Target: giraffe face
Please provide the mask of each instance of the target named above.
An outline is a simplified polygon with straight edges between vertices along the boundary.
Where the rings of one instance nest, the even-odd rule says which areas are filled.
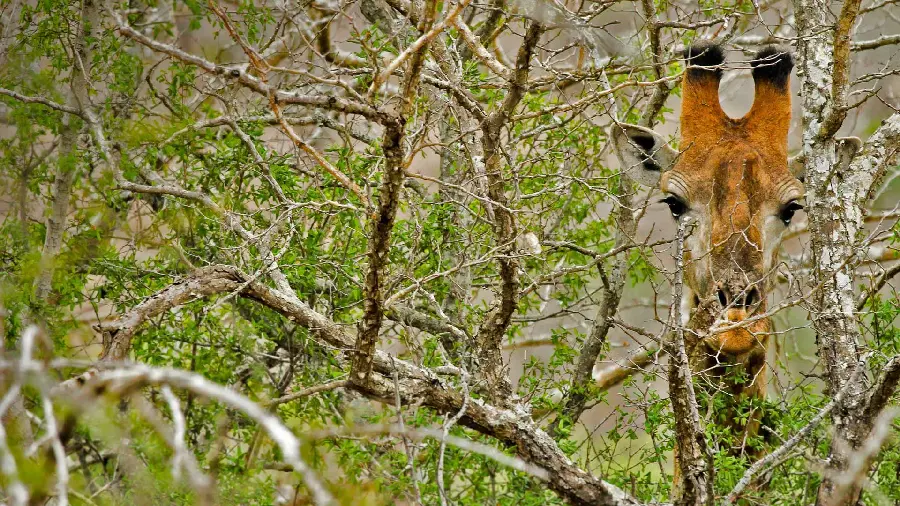
[[[772,160],[743,140],[732,140],[722,145],[698,152],[696,156],[683,156],[673,169],[663,175],[660,186],[675,220],[685,220],[692,225],[685,241],[685,282],[698,300],[707,300],[721,311],[720,320],[738,322],[765,311],[770,281],[774,276],[775,259],[783,236],[797,210],[802,209],[803,184],[787,170],[786,159]],[[719,335],[716,344],[722,351],[732,354],[743,353],[762,343],[768,330],[768,321],[758,320],[742,329],[736,329]]]
[[[695,302],[713,310],[720,323],[739,322],[765,311],[767,295],[778,249],[795,212],[802,208],[803,184],[789,169],[787,154],[787,136],[790,120],[789,76],[792,64],[790,55],[772,48],[762,50],[752,62],[756,91],[753,108],[744,118],[734,119],[724,114],[719,103],[718,90],[724,54],[717,46],[694,45],[685,54],[690,65],[684,77],[680,150],[673,150],[657,135],[649,130],[631,126],[623,127],[617,139],[625,160],[641,182],[659,186],[675,220],[688,222],[689,233],[685,240],[685,284],[692,292]],[[712,335],[706,343],[722,352],[736,356],[764,347],[769,326],[767,319],[758,319],[740,328]]]

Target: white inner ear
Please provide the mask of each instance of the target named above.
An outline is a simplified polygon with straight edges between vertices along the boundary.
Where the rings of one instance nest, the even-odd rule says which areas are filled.
[[[643,185],[653,187],[658,186],[662,173],[672,168],[679,153],[670,147],[662,136],[647,128],[628,124],[617,124],[612,127],[613,140],[619,153],[623,172],[627,172],[634,180]]]

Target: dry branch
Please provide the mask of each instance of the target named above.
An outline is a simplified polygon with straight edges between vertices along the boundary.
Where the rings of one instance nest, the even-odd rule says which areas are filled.
[[[248,283],[245,275],[233,267],[220,265],[202,268],[154,295],[144,304],[124,315],[108,328],[117,330],[109,336],[113,341],[111,347],[127,354],[131,336],[148,320],[198,296],[212,296],[240,289],[242,297],[258,302],[306,328],[313,337],[341,351],[347,359],[351,358],[355,340],[340,327],[305,304],[257,282]],[[582,470],[561,451],[551,437],[542,430],[523,411],[497,407],[477,399],[472,398],[460,423],[516,449],[517,454],[527,462],[540,464],[548,473],[547,485],[570,503],[579,506],[636,506],[640,503],[612,485]],[[434,373],[393,357],[382,351],[376,350],[373,357],[374,373],[370,382],[363,386],[353,385],[357,390],[372,398],[390,403],[395,393],[392,376],[397,371],[402,402],[412,404],[420,402],[440,413],[458,413],[465,398],[457,390]],[[57,389],[70,390],[105,373],[94,371],[64,383]],[[148,379],[139,373],[120,373],[132,383]],[[172,386],[184,387],[181,376],[174,376],[180,382]],[[111,381],[117,376],[112,374],[103,381]]]

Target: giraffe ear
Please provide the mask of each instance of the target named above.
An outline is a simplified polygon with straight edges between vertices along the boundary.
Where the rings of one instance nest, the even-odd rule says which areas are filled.
[[[788,158],[788,167],[791,174],[801,182],[805,182],[805,157],[803,153],[798,154]]]
[[[862,141],[857,137],[836,137],[836,148],[838,157],[837,164],[839,170],[846,170],[862,146]],[[804,182],[806,170],[804,155],[801,153],[788,159],[789,170],[799,181]]]
[[[623,165],[622,170],[628,173],[634,180],[643,185],[653,187],[658,186],[662,173],[671,169],[678,157],[679,153],[668,145],[663,137],[648,128],[627,124],[617,124],[612,127],[613,142],[621,154]]]

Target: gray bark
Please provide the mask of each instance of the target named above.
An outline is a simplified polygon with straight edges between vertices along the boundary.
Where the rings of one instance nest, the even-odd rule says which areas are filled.
[[[859,484],[835,503],[835,477],[846,471],[853,454],[864,442],[877,415],[868,409],[868,387],[865,374],[854,380],[854,372],[860,360],[860,336],[854,281],[854,267],[859,263],[860,237],[863,230],[864,208],[889,159],[896,156],[900,119],[895,114],[869,140],[848,167],[841,162],[839,144],[833,136],[847,113],[840,108],[846,101],[849,51],[844,48],[849,42],[849,33],[858,10],[853,1],[846,1],[834,32],[821,29],[830,24],[830,3],[822,0],[795,0],[794,5],[797,21],[800,83],[803,106],[803,156],[805,160],[808,217],[813,259],[813,284],[821,286],[813,298],[812,321],[817,337],[818,353],[823,362],[827,391],[832,395],[845,390],[844,400],[831,413],[834,434],[829,457],[830,467],[819,489],[817,504],[855,504],[861,491]]]

